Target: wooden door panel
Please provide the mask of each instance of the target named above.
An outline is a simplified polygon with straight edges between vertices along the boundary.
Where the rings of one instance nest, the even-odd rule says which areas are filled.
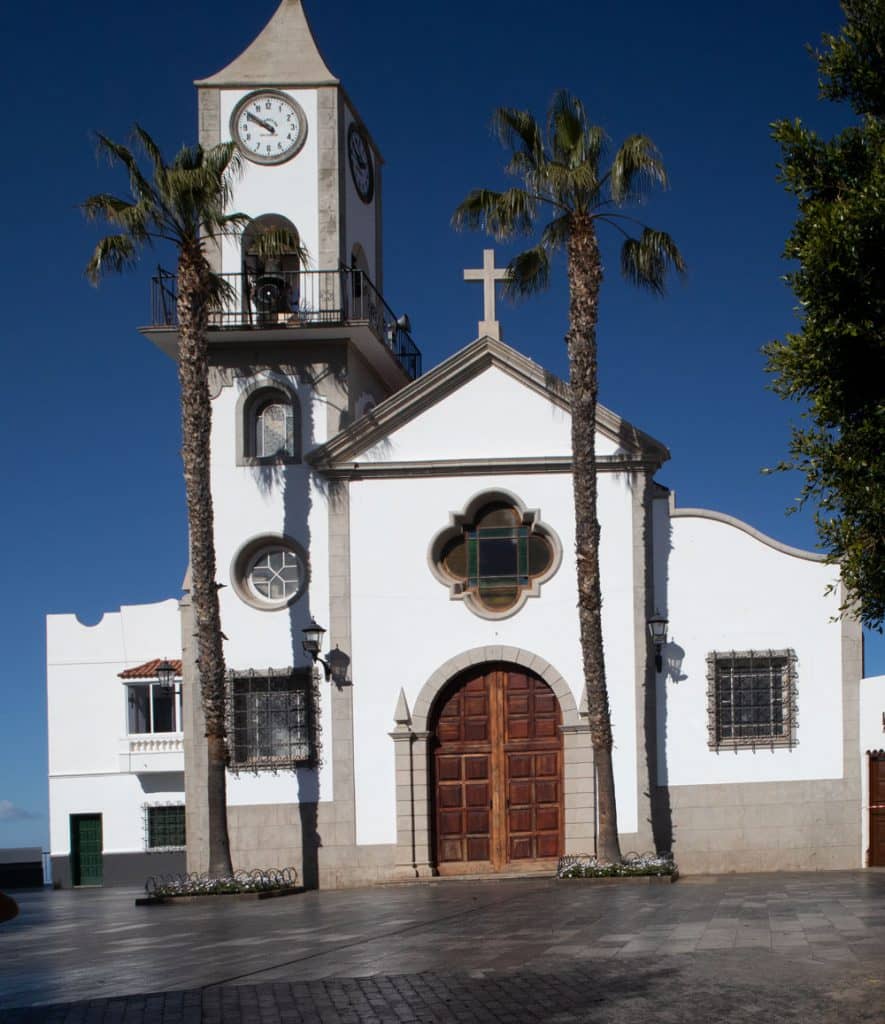
[[[869,805],[870,809],[869,832],[869,865],[876,867],[885,867],[885,753],[874,753],[870,755],[869,769]]]
[[[438,867],[448,872],[499,869],[511,863],[559,856],[562,846],[561,773],[562,761],[561,716],[555,695],[540,678],[516,669],[486,666],[445,694],[434,727],[434,771]]]

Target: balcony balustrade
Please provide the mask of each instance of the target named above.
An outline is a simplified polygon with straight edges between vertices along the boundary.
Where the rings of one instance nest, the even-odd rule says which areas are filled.
[[[340,270],[284,271],[219,275],[222,283],[221,292],[210,310],[209,327],[212,331],[288,329],[363,325],[368,327],[374,337],[389,350],[411,380],[421,374],[421,353],[409,334],[407,317],[397,318],[367,276],[361,271],[344,268]],[[177,327],[177,276],[159,267],[152,281],[152,326],[157,327]]]

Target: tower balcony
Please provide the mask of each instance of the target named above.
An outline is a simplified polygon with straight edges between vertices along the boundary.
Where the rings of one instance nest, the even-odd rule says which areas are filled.
[[[337,270],[311,270],[221,274],[222,293],[212,305],[209,316],[210,342],[257,342],[256,332],[261,332],[262,339],[275,343],[297,343],[347,337],[386,378],[406,376],[403,384],[421,374],[421,352],[411,337],[408,316],[397,317],[364,272],[345,268]],[[151,285],[151,324],[140,330],[155,344],[175,358],[178,351],[177,276],[159,267]]]

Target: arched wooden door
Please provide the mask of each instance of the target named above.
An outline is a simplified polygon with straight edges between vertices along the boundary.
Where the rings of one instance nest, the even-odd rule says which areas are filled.
[[[517,666],[485,664],[460,675],[441,693],[432,725],[432,757],[436,864],[441,874],[530,869],[555,866],[563,846],[561,711],[554,693],[540,677]]]

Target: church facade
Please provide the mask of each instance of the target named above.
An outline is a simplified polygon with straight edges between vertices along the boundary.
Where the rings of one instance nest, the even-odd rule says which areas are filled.
[[[486,310],[476,340],[424,374],[406,319],[396,317],[383,298],[380,154],[365,124],[316,47],[299,0],[284,0],[260,36],[225,69],[198,83],[201,144],[235,139],[246,160],[232,205],[254,219],[245,232],[209,253],[235,296],[214,312],[210,329],[215,533],[228,680],[229,826],[235,869],[295,865],[306,885],[333,887],[444,874],[552,870],[561,855],[595,852],[596,801],[578,632],[568,388],[502,340],[494,317],[494,257],[469,276],[486,282]],[[596,424],[606,665],[615,738],[614,764],[622,849],[673,851],[682,872],[860,867],[885,853],[885,827],[869,808],[879,784],[883,680],[863,682],[860,626],[835,619],[840,592],[825,593],[835,571],[813,554],[790,548],[721,513],[682,508],[654,476],[669,456],[665,446],[601,406]],[[206,754],[186,578],[182,600],[121,609],[88,628],[69,615],[48,618],[51,841],[54,877],[62,885],[141,883],[147,875],[207,868]],[[174,277],[160,274],[154,282],[155,323],[143,333],[175,359]],[[313,263],[263,255],[261,233],[276,227],[297,233]],[[75,743],[68,724],[88,706],[93,742]],[[317,622],[324,627],[316,662],[303,644]],[[664,619],[666,635],[656,647],[648,624]]]

